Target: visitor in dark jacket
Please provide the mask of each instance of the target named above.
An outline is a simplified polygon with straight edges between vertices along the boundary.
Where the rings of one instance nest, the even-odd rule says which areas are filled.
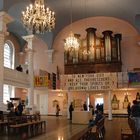
[[[23,106],[21,102],[20,101],[18,107],[17,105],[19,116],[21,116],[23,111]]]
[[[93,119],[89,120],[89,122],[88,126],[91,127],[97,124],[98,121],[103,118],[103,116],[102,111],[98,110],[94,121]]]
[[[139,103],[135,100],[134,99],[133,104],[131,108],[131,113],[132,117],[140,117],[140,107]]]
[[[72,119],[72,111],[74,111],[74,108],[72,102],[71,103],[69,107],[70,119],[71,121]]]

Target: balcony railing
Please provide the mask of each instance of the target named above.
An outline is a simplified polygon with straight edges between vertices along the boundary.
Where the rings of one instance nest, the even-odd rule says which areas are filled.
[[[15,86],[26,87],[28,88],[30,86],[29,79],[29,75],[23,72],[19,72],[19,71],[7,68],[4,68],[4,83],[7,84]]]

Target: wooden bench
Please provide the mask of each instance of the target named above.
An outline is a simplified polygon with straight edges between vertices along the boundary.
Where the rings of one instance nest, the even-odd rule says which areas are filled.
[[[135,122],[132,118],[128,118],[128,127],[122,127],[121,130],[121,139],[124,140],[126,137],[132,140],[133,140],[137,139],[135,137]]]
[[[8,122],[3,120],[4,121],[0,121],[0,133],[6,133],[6,129],[8,124]]]
[[[36,135],[39,134],[44,133],[46,130],[46,121],[40,120],[40,118],[37,119],[37,118],[32,115],[32,117],[25,116],[9,117],[8,118],[8,134],[14,133],[18,133],[17,132],[22,135],[24,133],[26,133],[27,137],[31,137]]]
[[[5,133],[6,132],[6,128],[8,123],[7,120],[4,119],[4,116],[3,111],[0,111],[0,133]]]
[[[88,140],[89,136],[89,133],[91,128],[88,128],[88,127],[84,129],[78,133],[77,133],[70,138],[70,139],[75,140]]]
[[[91,137],[95,138],[96,139],[102,139],[103,138],[105,133],[105,129],[104,125],[105,117],[104,117],[98,121],[97,124],[92,127],[91,128],[91,132],[90,133]]]

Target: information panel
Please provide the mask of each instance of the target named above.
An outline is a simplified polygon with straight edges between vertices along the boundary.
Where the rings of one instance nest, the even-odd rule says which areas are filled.
[[[81,91],[90,90],[107,90],[116,89],[117,87],[117,74],[115,73],[99,73],[95,74],[76,74],[68,75],[64,75],[64,80],[65,90],[83,90]]]

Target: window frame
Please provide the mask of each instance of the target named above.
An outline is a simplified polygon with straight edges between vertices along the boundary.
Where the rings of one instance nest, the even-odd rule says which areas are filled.
[[[8,42],[7,40],[4,44],[4,52],[3,57],[4,55],[4,61],[3,59],[4,63],[4,67],[11,68],[9,69],[14,69],[15,57],[15,51],[14,46],[12,42],[8,40]]]

